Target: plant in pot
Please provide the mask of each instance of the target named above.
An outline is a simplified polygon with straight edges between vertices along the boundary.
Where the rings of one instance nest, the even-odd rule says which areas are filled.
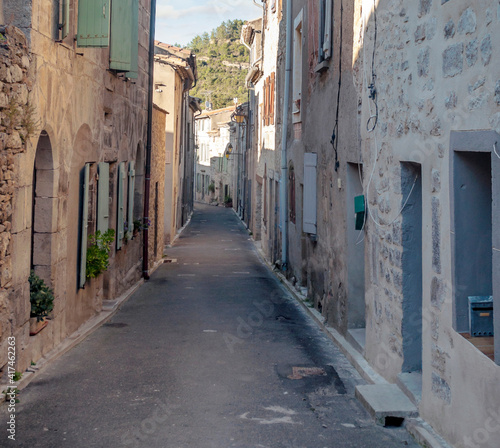
[[[30,301],[31,305],[30,318],[30,335],[32,336],[40,332],[49,323],[46,319],[53,308],[54,295],[52,290],[45,284],[44,280],[31,271],[29,278],[30,288]]]
[[[232,198],[229,196],[225,196],[224,202],[225,206],[229,208],[232,207]]]
[[[208,187],[208,190],[212,195],[215,194],[215,186],[214,182],[211,182]]]
[[[111,245],[114,241],[115,233],[114,229],[109,229],[105,232],[98,231],[94,234],[89,236],[90,245],[87,250],[86,265],[86,278],[97,278],[102,272],[106,271],[109,265],[109,256],[111,249]]]

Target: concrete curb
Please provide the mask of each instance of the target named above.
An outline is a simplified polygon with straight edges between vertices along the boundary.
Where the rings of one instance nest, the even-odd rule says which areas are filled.
[[[380,375],[370,366],[368,362],[338,331],[331,327],[325,322],[325,318],[315,309],[308,305],[306,296],[297,291],[281,272],[276,271],[266,258],[262,250],[257,245],[256,241],[253,240],[255,251],[263,264],[267,266],[268,268],[316,323],[325,334],[334,342],[365,381],[370,384],[383,385],[387,385],[391,384]],[[420,418],[406,418],[404,427],[421,446],[425,448],[454,448],[439,436],[427,422]]]
[[[112,300],[104,300],[102,311],[86,322],[77,330],[69,336],[65,338],[62,342],[40,359],[35,366],[29,367],[26,372],[23,372],[23,378],[13,385],[5,384],[0,385],[0,392],[16,386],[20,390],[25,388],[51,363],[59,358],[84,340],[98,328],[112,318],[120,308],[122,304],[128,300],[144,282],[143,277],[140,280],[116,299]],[[0,403],[6,400],[6,396],[2,393],[0,397]],[[161,263],[159,263],[153,267],[154,271]]]

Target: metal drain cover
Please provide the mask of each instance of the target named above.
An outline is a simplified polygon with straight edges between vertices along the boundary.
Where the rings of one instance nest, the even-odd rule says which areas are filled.
[[[303,367],[294,366],[292,369],[292,374],[287,376],[290,380],[298,380],[302,379],[306,377],[317,376],[327,376],[325,369],[318,367]]]
[[[128,326],[128,324],[124,323],[107,323],[102,326],[114,328],[122,328]]]

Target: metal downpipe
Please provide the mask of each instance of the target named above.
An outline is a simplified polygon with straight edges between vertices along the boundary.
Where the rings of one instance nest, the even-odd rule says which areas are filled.
[[[148,77],[149,77],[148,88],[147,133],[146,156],[144,195],[144,212],[143,223],[145,227],[143,235],[143,276],[147,281],[149,278],[149,230],[147,225],[149,221],[150,195],[151,171],[152,147],[152,129],[153,107],[154,73],[154,44],[155,30],[156,8],[156,0],[151,0],[150,23],[148,66],[149,70]]]

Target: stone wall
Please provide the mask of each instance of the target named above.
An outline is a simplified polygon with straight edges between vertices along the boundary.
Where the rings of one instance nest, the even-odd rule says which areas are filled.
[[[17,188],[16,178],[18,174],[15,168],[15,155],[26,152],[26,142],[37,127],[28,99],[32,84],[30,70],[31,55],[28,48],[25,35],[17,27],[0,27],[0,219],[0,342],[0,369],[7,363],[6,337],[12,335],[11,322],[16,330],[18,352],[21,357],[18,361],[20,366],[26,363],[22,352],[27,339],[27,323],[29,319],[29,309],[26,305],[29,301],[29,285],[26,278],[21,282],[17,282],[13,274],[15,267],[12,262],[13,245],[12,240],[13,231],[12,220],[14,209],[13,199]]]
[[[359,106],[358,122],[365,173],[364,186],[370,211],[367,223],[366,278],[367,342],[364,354],[376,369],[393,382],[408,364],[404,354],[410,340],[405,332],[407,319],[422,322],[419,334],[415,332],[410,338],[422,337],[422,391],[421,414],[455,446],[495,447],[498,434],[484,432],[484,423],[498,407],[500,400],[497,386],[500,376],[500,368],[463,338],[454,328],[453,262],[451,222],[450,162],[454,155],[449,143],[451,131],[500,130],[499,90],[500,38],[498,31],[500,16],[498,1],[482,1],[472,5],[468,1],[406,0],[379,0],[374,12],[372,0],[357,0],[355,12],[353,68]],[[422,270],[422,312],[408,307],[406,286],[410,269],[405,268],[405,250],[417,231],[422,232],[421,268],[415,265],[411,276]],[[412,208],[411,203],[418,193],[421,183],[421,228],[408,232],[404,222]],[[409,179],[406,173],[409,166],[416,167],[420,174]],[[368,97],[372,81],[376,92],[376,103]],[[378,105],[378,121],[372,132],[368,130],[373,126]],[[374,72],[372,77],[372,57],[375,46]],[[378,36],[375,43],[375,16]]]
[[[148,244],[149,250],[149,263],[151,268],[163,256],[164,242],[164,219],[163,221],[165,202],[165,198],[164,194],[165,188],[165,135],[165,126],[167,113],[155,105],[153,112],[153,130],[152,128],[153,142],[151,168],[150,202],[149,213],[151,224],[149,228]]]

